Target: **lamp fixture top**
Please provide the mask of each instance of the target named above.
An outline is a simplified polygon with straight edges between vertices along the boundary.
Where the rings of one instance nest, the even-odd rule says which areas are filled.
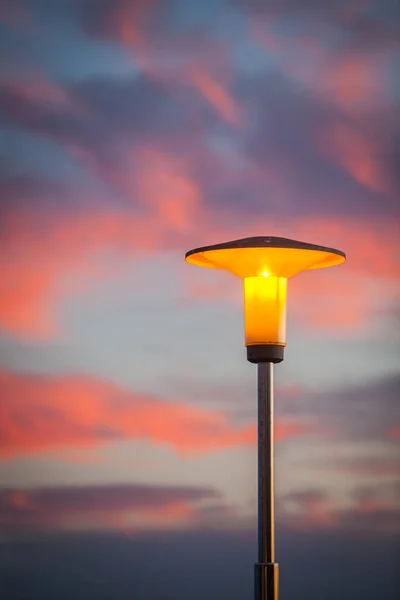
[[[346,258],[345,253],[339,250],[319,245],[312,244],[280,237],[262,236],[245,238],[198,248],[188,251],[185,256],[185,260],[189,263],[200,266],[227,270],[242,278],[258,276],[273,276],[289,278],[305,270],[334,266],[345,262]]]

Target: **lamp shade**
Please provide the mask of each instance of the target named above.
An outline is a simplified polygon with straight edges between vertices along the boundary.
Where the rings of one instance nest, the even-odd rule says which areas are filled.
[[[305,270],[323,268],[338,265],[346,260],[345,254],[339,250],[278,237],[252,237],[194,249],[186,253],[185,258],[187,262],[198,266],[228,270],[244,280],[245,334],[246,347],[257,346],[286,346],[286,302],[287,280]]]

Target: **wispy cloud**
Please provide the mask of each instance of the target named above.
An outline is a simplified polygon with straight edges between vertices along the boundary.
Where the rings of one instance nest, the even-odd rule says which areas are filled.
[[[82,377],[47,377],[2,372],[1,377],[2,400],[1,439],[0,453],[5,460],[20,455],[47,453],[59,448],[99,446],[126,439],[147,439],[157,444],[164,444],[183,454],[211,452],[239,445],[254,445],[256,432],[255,425],[235,428],[222,411],[204,410],[181,402],[165,401],[122,389],[108,382]],[[282,433],[284,437],[298,432],[286,427]]]
[[[253,423],[236,427],[224,411],[197,407],[182,401],[170,401],[138,394],[105,381],[79,376],[50,377],[6,372],[1,372],[1,387],[2,407],[0,455],[6,460],[16,456],[48,453],[61,448],[88,448],[128,439],[148,439],[154,443],[169,446],[184,454],[214,452],[228,447],[254,445],[256,440],[256,427]],[[277,421],[276,434],[277,441],[314,432],[313,428],[300,420],[286,418]]]
[[[356,490],[348,503],[344,504],[328,495],[324,490],[313,489],[296,492],[280,498],[278,505],[278,519],[284,526],[304,531],[311,530],[330,530],[345,528],[353,532],[360,531],[377,533],[383,536],[388,535],[396,537],[399,531],[399,519],[400,513],[398,505],[399,492],[393,485],[391,494],[383,494],[377,485],[376,487],[360,488]]]
[[[3,531],[10,533],[28,533],[34,531],[59,531],[67,529],[110,529],[121,530],[131,533],[148,529],[165,529],[188,525],[195,521],[202,502],[210,503],[221,502],[219,494],[212,489],[191,487],[155,486],[148,486],[141,484],[123,484],[123,485],[39,488],[25,489],[0,489],[0,521]]]

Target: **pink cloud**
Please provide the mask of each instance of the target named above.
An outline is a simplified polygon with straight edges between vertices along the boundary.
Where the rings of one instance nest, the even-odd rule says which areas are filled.
[[[150,486],[142,484],[50,487],[21,489],[0,489],[0,523],[5,531],[14,532],[32,530],[51,530],[100,528],[122,530],[130,534],[142,529],[168,529],[189,525],[198,521],[198,503],[204,501],[221,502],[219,494],[210,488],[167,486]]]
[[[220,116],[223,119],[234,125],[240,125],[242,121],[241,110],[238,103],[228,91],[226,86],[222,85],[220,80],[209,72],[193,67],[188,73],[188,79],[194,86],[209,102]]]
[[[368,189],[388,195],[395,195],[395,182],[390,181],[384,162],[384,149],[379,141],[366,131],[358,130],[353,126],[336,123],[336,125],[328,126],[326,130],[321,136],[320,149],[322,153],[331,158],[338,164],[358,183]]]
[[[160,4],[159,0],[155,0],[146,3],[139,2],[132,4],[121,3],[115,6],[108,18],[108,22],[105,26],[106,33],[118,41],[131,53],[135,62],[148,76],[167,86],[173,93],[184,94],[184,88],[189,85],[207,100],[221,118],[231,124],[239,126],[242,122],[241,110],[237,101],[229,91],[230,65],[231,60],[227,46],[210,38],[204,39],[193,33],[170,37],[161,31],[153,32],[151,26],[151,18],[155,10]],[[169,60],[164,59],[168,54]]]
[[[324,98],[348,114],[356,116],[361,107],[369,106],[386,98],[389,75],[387,67],[389,52],[358,52],[343,50],[332,50],[324,39],[317,33],[313,35],[291,37],[274,32],[274,20],[262,21],[251,21],[250,30],[251,34],[256,41],[269,52],[276,55],[284,72],[296,79],[300,79],[310,86],[317,94],[321,94]]]
[[[3,372],[1,376],[2,401],[1,406],[1,439],[0,454],[3,458],[40,453],[47,453],[59,448],[78,447],[88,448],[126,439],[149,439],[155,443],[169,445],[179,452],[185,453],[214,451],[231,446],[253,444],[255,440],[255,426],[238,429],[233,426],[223,412],[202,410],[181,402],[167,402],[126,391],[110,383],[81,377],[45,377],[14,374]]]
[[[7,460],[22,455],[53,453],[62,449],[88,449],[122,440],[150,440],[154,443],[170,446],[182,454],[211,452],[235,446],[256,444],[256,424],[236,428],[223,411],[201,409],[181,401],[166,401],[125,390],[109,382],[78,376],[50,377],[1,372],[0,376],[1,399],[0,416],[0,456]],[[314,433],[314,428],[300,421],[283,419],[276,422],[276,441]]]
[[[330,529],[336,526],[338,522],[336,511],[330,498],[323,492],[311,490],[295,492],[284,497],[278,502],[278,519],[295,529],[304,530],[311,528],[326,528]]]
[[[143,208],[133,212],[94,210],[62,213],[55,210],[35,210],[27,208],[13,208],[4,213],[3,222],[5,227],[2,242],[3,251],[0,258],[0,327],[14,335],[45,339],[60,334],[60,326],[56,307],[60,300],[76,293],[94,279],[101,277],[113,277],[114,273],[99,258],[104,250],[115,251],[130,257],[165,249],[178,247],[195,226],[202,228],[204,222],[199,189],[186,173],[180,161],[151,148],[143,148],[138,173],[133,183],[125,173],[119,183],[129,192],[138,194],[138,199]]]
[[[159,219],[166,229],[170,225],[174,230],[186,232],[191,231],[202,216],[202,205],[201,192],[198,186],[187,172],[186,164],[180,159],[150,146],[143,146],[140,153],[137,175],[137,192],[140,202],[151,211],[155,219]]]
[[[374,54],[368,55],[364,53],[359,55],[353,54],[340,54],[336,57],[331,59],[330,64],[326,72],[320,75],[320,84],[323,88],[324,92],[328,94],[332,93],[333,101],[346,112],[355,105],[361,105],[368,101],[378,101],[384,99],[385,95],[385,89],[388,82],[388,77],[386,71],[386,57],[378,57]]]
[[[58,104],[64,106],[70,105],[70,100],[66,91],[47,79],[39,72],[34,73],[32,71],[27,78],[10,80],[2,84],[15,95],[29,102],[46,102],[50,104]]]
[[[18,76],[8,78],[2,82],[2,89],[5,94],[3,101],[7,111],[12,117],[23,120],[35,120],[35,116],[40,114],[46,111],[50,114],[71,115],[82,118],[87,116],[86,108],[82,102],[78,102],[67,86],[63,86],[45,76],[41,70],[36,68],[30,68],[27,73],[23,73]]]
[[[400,425],[396,425],[390,429],[388,433],[389,437],[390,438],[396,440],[400,440]]]
[[[365,531],[375,530],[379,533],[397,535],[398,531],[399,508],[392,498],[379,495],[379,488],[369,488],[363,493],[355,493],[353,498],[348,498],[344,503],[342,499],[331,497],[323,491],[317,490],[307,490],[294,492],[283,497],[278,501],[278,518],[285,526],[302,531],[328,530],[337,530],[344,527],[348,530],[354,530],[361,529]]]
[[[397,201],[396,183],[388,169],[386,157],[391,145],[390,136],[386,133],[387,123],[380,127],[378,135],[375,126],[377,117],[376,109],[380,107],[380,119],[384,121],[390,119],[387,108],[390,104],[390,52],[362,52],[332,50],[323,40],[317,37],[299,37],[291,38],[275,33],[272,21],[253,24],[251,30],[255,40],[269,52],[277,56],[284,73],[307,84],[315,98],[338,109],[338,114],[334,120],[327,120],[322,130],[311,136],[311,143],[315,144],[316,151],[343,169],[359,184],[369,190],[383,194]],[[395,120],[394,114],[391,120]]]

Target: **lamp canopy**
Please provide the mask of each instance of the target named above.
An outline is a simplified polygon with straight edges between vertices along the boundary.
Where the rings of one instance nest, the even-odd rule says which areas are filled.
[[[186,253],[185,258],[187,262],[199,266],[227,270],[244,279],[248,277],[255,277],[267,275],[289,279],[304,270],[323,268],[337,265],[346,261],[346,255],[340,250],[279,237],[269,237],[260,236],[251,237],[194,249]]]
[[[253,362],[282,362],[286,343],[286,314],[287,280],[305,270],[324,268],[341,264],[346,261],[346,255],[339,250],[279,237],[260,237],[246,238],[190,250],[185,256],[186,262],[199,266],[230,271],[244,280],[245,337],[248,361]]]

